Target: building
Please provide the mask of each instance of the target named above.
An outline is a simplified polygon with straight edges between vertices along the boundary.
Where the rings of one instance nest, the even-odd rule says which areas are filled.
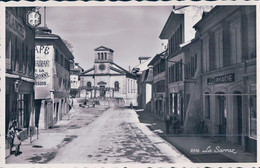
[[[202,62],[201,66],[202,86],[201,94],[203,95],[202,110],[203,108],[203,117],[207,125],[212,136],[221,137],[226,140],[235,144],[241,145],[246,150],[256,153],[257,134],[256,123],[256,6],[217,6],[204,16],[194,27],[198,32],[200,36],[202,47]]]
[[[137,77],[137,91],[138,95],[137,100],[138,104],[138,108],[145,109],[146,111],[147,107],[147,104],[151,102],[152,96],[152,84],[147,82],[147,78],[149,73],[149,69],[148,65],[152,59],[151,57],[139,57],[139,65],[135,66],[132,71]]]
[[[6,53],[5,58],[6,62],[5,71],[6,83],[5,88],[6,92],[5,99],[6,104],[5,115],[5,131],[6,136],[9,128],[15,120],[15,127],[22,129],[21,136],[21,140],[26,139],[28,135],[32,134],[33,129],[29,129],[35,126],[34,99],[34,87],[35,83],[34,74],[34,48],[35,42],[34,40],[35,36],[35,32],[33,28],[29,27],[26,23],[26,16],[27,12],[35,9],[31,7],[23,7],[19,8],[15,7],[7,7],[6,10]]]
[[[151,66],[153,70],[152,69],[153,74],[152,79],[152,97],[151,110],[155,113],[163,118],[167,107],[166,103],[167,99],[166,97],[167,95],[166,89],[167,83],[166,85],[167,79],[165,67],[165,63],[167,55],[167,50],[163,52],[159,54],[158,54],[149,62],[148,66]],[[148,79],[150,82],[150,77]]]
[[[76,62],[72,61],[70,63],[70,95],[73,97],[79,97],[79,91],[80,83],[80,79],[79,75],[83,72],[84,72],[84,70],[80,65],[79,67],[79,63],[74,63]]]
[[[70,81],[70,63],[74,58],[74,57],[63,41],[58,35],[52,34],[52,31],[46,27],[41,27],[36,29],[35,44],[35,77],[36,81],[35,88],[35,100],[37,119],[39,123],[39,127],[47,129],[57,123],[69,110],[68,103],[69,105]]]
[[[193,90],[188,88],[193,88],[194,86],[199,86],[199,82],[195,85],[196,77],[198,77],[199,73],[197,66],[199,59],[200,49],[198,40],[194,40],[196,31],[192,26],[201,19],[204,12],[209,10],[213,7],[203,6],[174,6],[173,11],[172,11],[163,28],[159,37],[163,40],[168,40],[168,54],[165,61],[166,77],[167,79],[165,83],[166,87],[165,92],[166,92],[165,97],[165,113],[178,118],[180,122],[181,130],[186,131],[187,124],[193,127],[194,122],[199,121],[198,117],[194,116],[193,122],[189,121],[187,122],[186,114],[192,115],[193,111],[200,111],[197,107],[193,105],[196,100],[200,98],[195,96],[199,93],[199,88]],[[188,54],[193,52],[193,54]]]
[[[80,97],[88,99],[99,99],[100,103],[108,103],[121,106],[130,106],[131,102],[135,106],[137,106],[137,88],[136,75],[128,71],[116,64],[113,60],[113,55],[114,51],[113,50],[103,46],[100,46],[94,50],[95,54],[94,66],[91,68],[85,71],[80,75],[81,84],[81,88]]]

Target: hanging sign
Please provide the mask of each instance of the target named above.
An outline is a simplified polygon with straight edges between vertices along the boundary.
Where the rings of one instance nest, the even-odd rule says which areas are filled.
[[[32,28],[34,28],[40,25],[41,23],[41,16],[39,12],[37,11],[29,11],[26,16],[26,20],[27,24],[28,25]]]

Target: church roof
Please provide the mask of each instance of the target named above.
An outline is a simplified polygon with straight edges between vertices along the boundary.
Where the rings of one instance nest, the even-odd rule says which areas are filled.
[[[103,46],[101,46],[93,50],[96,51],[109,51],[113,53],[115,51],[111,49]]]
[[[86,70],[79,75],[82,75],[94,70],[94,65],[93,67]]]

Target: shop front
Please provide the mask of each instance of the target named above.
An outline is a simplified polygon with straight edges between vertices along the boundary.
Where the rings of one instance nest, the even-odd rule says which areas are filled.
[[[184,124],[185,117],[184,102],[184,86],[182,81],[181,83],[183,84],[179,84],[177,85],[173,84],[169,85],[169,101],[170,107],[170,115],[176,117],[180,122],[180,126],[183,126]]]
[[[247,150],[253,151],[256,147],[256,141],[254,141],[254,136],[256,139],[256,110],[255,106],[256,102],[256,92],[255,85],[256,79],[255,75],[250,75],[246,72],[248,68],[244,67],[243,69],[241,65],[237,65],[231,69],[234,70],[217,71],[213,73],[209,73],[203,76],[203,117],[208,127],[209,132],[214,136],[219,138],[244,147]]]
[[[20,134],[22,140],[26,139],[27,137],[31,135],[30,130],[29,128],[35,124],[34,121],[35,121],[34,116],[35,118],[34,109],[34,92],[33,88],[34,84],[34,80],[28,78],[27,81],[20,78],[6,78],[6,131],[6,136],[10,126],[13,125],[21,130],[22,130]]]

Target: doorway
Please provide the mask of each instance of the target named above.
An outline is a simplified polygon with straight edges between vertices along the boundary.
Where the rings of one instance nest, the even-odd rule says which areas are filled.
[[[100,86],[100,97],[105,97],[106,93],[105,86]]]
[[[237,141],[239,145],[242,145],[242,99],[241,92],[237,91],[234,92],[235,95],[233,100],[234,112],[233,110],[235,117],[235,122],[236,120],[238,121],[233,124],[237,124]]]
[[[222,92],[220,92],[216,94],[219,94],[219,96],[217,96],[217,104],[218,108],[219,120],[219,135],[222,137],[226,137],[227,117],[226,101],[226,97],[222,94],[225,94]]]

